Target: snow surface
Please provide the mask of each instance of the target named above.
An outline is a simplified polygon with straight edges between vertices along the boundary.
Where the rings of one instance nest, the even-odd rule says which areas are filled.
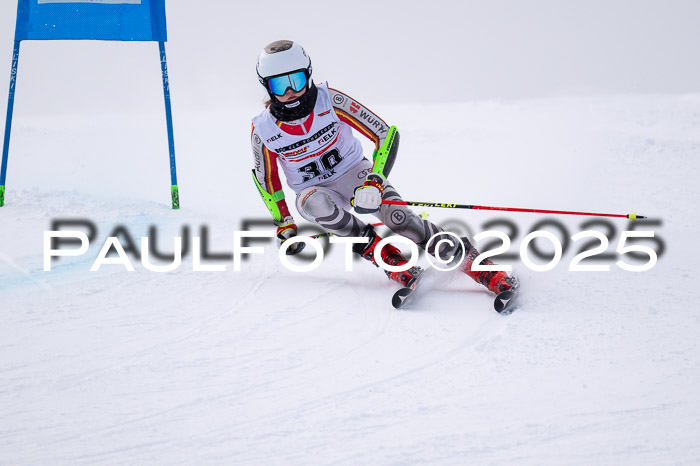
[[[507,318],[491,310],[492,297],[466,277],[448,275],[409,310],[393,311],[389,300],[396,287],[368,263],[354,262],[354,272],[344,272],[342,250],[334,248],[316,271],[298,275],[283,268],[271,243],[234,273],[230,260],[226,272],[193,272],[191,253],[174,273],[151,273],[135,260],[135,273],[113,264],[88,272],[103,243],[115,226],[124,225],[136,240],[156,224],[160,250],[172,251],[172,240],[185,224],[195,233],[208,225],[212,252],[232,252],[232,236],[243,220],[268,216],[250,181],[249,108],[223,113],[175,113],[182,210],[170,210],[164,123],[161,114],[49,117],[19,116],[14,124],[6,206],[0,210],[0,420],[0,464],[677,464],[700,463],[700,322],[696,239],[700,173],[700,95],[575,98],[414,106],[377,106],[377,112],[402,130],[401,153],[391,179],[406,199],[621,213],[636,211],[662,222],[652,228],[666,248],[653,270],[634,274],[612,265],[610,273],[568,272],[575,245],[552,272],[536,273],[515,262],[525,291],[523,308]],[[50,272],[43,272],[42,237],[53,219],[86,218],[98,225],[98,236],[85,256],[56,260]],[[520,228],[513,252],[533,225],[547,215],[430,210],[434,222],[466,221],[474,234],[489,220],[508,218]],[[561,218],[572,236],[587,218]],[[613,251],[628,220],[613,220],[617,230],[608,250]]]
[[[167,145],[157,47],[152,43],[22,42],[5,207],[0,208],[0,464],[295,464],[392,465],[415,464],[622,464],[629,465],[700,464],[700,321],[696,239],[700,180],[700,93],[699,3],[610,0],[602,2],[357,1],[341,7],[316,0],[291,8],[284,2],[168,1],[168,52],[182,210],[170,210]],[[300,41],[314,59],[314,76],[356,97],[401,130],[401,151],[390,180],[408,200],[643,214],[658,223],[635,228],[653,230],[659,242],[641,242],[664,251],[653,270],[636,274],[618,269],[614,252],[621,233],[633,225],[624,219],[584,226],[590,218],[431,209],[428,218],[461,234],[495,227],[512,234],[512,253],[539,221],[555,220],[571,235],[591,227],[608,234],[611,272],[568,272],[568,266],[581,244],[571,244],[557,268],[540,274],[511,259],[523,283],[523,308],[507,318],[491,310],[492,296],[464,276],[445,274],[409,310],[395,311],[389,301],[396,287],[380,271],[359,260],[345,273],[343,250],[334,246],[316,271],[298,275],[282,267],[272,242],[234,273],[231,260],[203,262],[227,267],[226,272],[194,272],[191,252],[173,273],[152,273],[135,260],[135,273],[115,264],[88,271],[108,235],[122,225],[136,244],[155,225],[159,251],[171,251],[175,235],[196,236],[206,226],[212,253],[232,253],[234,232],[247,220],[269,217],[251,182],[250,118],[261,110],[263,92],[252,71],[261,46],[283,37]],[[43,233],[58,219],[87,219],[97,225],[97,236],[84,256],[53,261],[51,272],[43,272]],[[0,90],[10,61],[16,2],[0,2]],[[505,220],[515,223],[518,233],[509,232]]]

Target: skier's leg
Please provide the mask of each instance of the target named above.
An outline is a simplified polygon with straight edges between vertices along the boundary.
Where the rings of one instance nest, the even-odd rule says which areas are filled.
[[[509,276],[505,271],[473,271],[472,268],[474,261],[479,254],[478,250],[472,245],[467,237],[462,237],[461,240],[465,247],[466,255],[466,259],[461,266],[461,270],[476,282],[481,284],[491,291],[497,294],[509,290],[515,291],[518,285],[517,279],[513,276]],[[481,265],[493,265],[494,263],[489,259],[485,259],[480,262]]]
[[[460,251],[454,235],[449,235],[441,228],[429,221],[420,217],[407,207],[403,205],[383,204],[377,216],[392,232],[408,238],[435,257],[439,252],[439,258],[448,259]],[[403,200],[391,184],[387,183],[382,196],[383,200]],[[440,244],[441,239],[449,241]],[[439,243],[439,251],[434,250]]]
[[[367,260],[378,266],[375,260],[375,249],[381,238],[374,231],[372,225],[367,225],[343,207],[343,200],[337,192],[327,187],[315,186],[303,189],[297,196],[296,207],[302,217],[309,221],[320,225],[330,232],[338,236],[363,236],[369,238],[368,243],[354,245],[353,250]],[[408,262],[397,248],[389,244],[382,248],[381,255],[384,262],[390,265],[399,266]],[[419,272],[419,268],[414,267],[405,272],[386,272],[389,278],[400,283],[405,286],[415,279]]]
[[[365,224],[355,216],[346,210],[343,206],[342,200],[336,192],[326,187],[317,186],[313,186],[304,189],[298,193],[296,200],[296,206],[298,211],[302,217],[311,222],[318,224],[328,231],[338,236],[360,236]]]
[[[353,251],[378,266],[375,259],[377,245],[382,239],[375,231],[372,225],[366,225],[361,236],[369,238],[368,244],[357,244],[353,245]],[[402,266],[408,262],[402,254],[400,250],[391,244],[385,244],[381,250],[381,257],[385,264],[393,266]],[[417,266],[413,266],[404,271],[398,272],[393,272],[385,271],[388,277],[404,286],[408,286],[415,281],[423,270]]]
[[[433,256],[439,255],[444,260],[454,257],[460,260],[461,249],[460,245],[450,246],[450,243],[454,244],[456,239],[450,235],[444,234],[444,230],[431,222],[421,218],[405,206],[401,205],[386,204],[382,206],[379,212],[379,218],[394,232],[410,239]],[[466,258],[461,266],[461,270],[471,278],[493,292],[498,293],[508,290],[517,285],[516,280],[503,271],[471,271],[474,260],[479,254],[478,250],[473,246],[467,237],[461,237],[461,241],[464,246]],[[403,200],[391,184],[387,184],[383,194],[383,200]],[[443,239],[448,239],[449,243],[444,241],[437,252],[434,247]],[[483,260],[482,265],[494,264],[490,260]]]

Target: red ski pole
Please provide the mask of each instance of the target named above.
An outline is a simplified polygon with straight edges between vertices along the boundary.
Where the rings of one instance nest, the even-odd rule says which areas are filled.
[[[504,211],[514,212],[537,213],[564,215],[572,215],[593,216],[626,218],[633,220],[646,218],[645,216],[637,215],[636,213],[626,214],[613,214],[585,212],[563,211],[535,209],[514,208],[485,206],[458,204],[438,203],[420,202],[383,200],[382,204],[404,205],[422,207],[452,208],[463,209],[483,210]]]

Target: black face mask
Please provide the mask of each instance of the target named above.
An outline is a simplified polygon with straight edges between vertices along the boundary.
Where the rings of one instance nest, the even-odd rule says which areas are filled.
[[[300,119],[311,114],[315,105],[317,97],[317,89],[314,83],[303,95],[294,101],[283,103],[279,102],[275,97],[272,97],[270,108],[272,115],[278,120],[285,122]]]

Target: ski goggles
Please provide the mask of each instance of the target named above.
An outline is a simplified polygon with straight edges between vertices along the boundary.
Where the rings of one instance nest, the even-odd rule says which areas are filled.
[[[283,96],[289,87],[295,92],[299,92],[307,86],[308,80],[305,72],[300,70],[288,74],[267,78],[267,87],[272,94],[279,96]]]

